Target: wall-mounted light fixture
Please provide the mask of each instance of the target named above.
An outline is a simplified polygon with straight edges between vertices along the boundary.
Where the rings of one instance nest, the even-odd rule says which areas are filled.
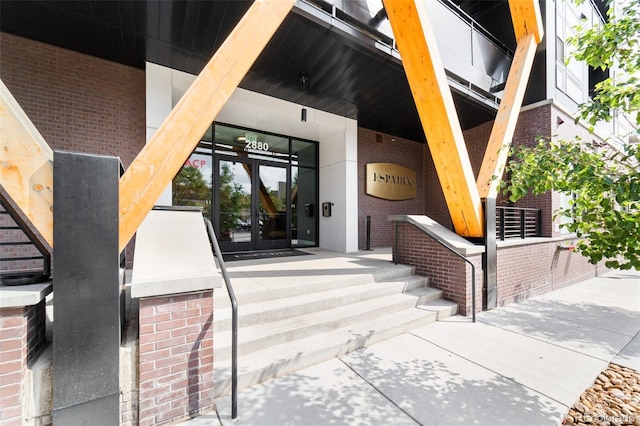
[[[307,109],[303,107],[301,111],[301,120],[302,122],[306,122],[307,120]]]

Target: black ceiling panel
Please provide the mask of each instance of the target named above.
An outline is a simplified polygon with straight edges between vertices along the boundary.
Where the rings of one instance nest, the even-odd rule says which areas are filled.
[[[250,7],[251,0],[178,0],[123,0],[43,1],[1,0],[0,5],[0,27],[2,31],[142,69],[146,60],[197,75]],[[241,83],[243,88],[355,119],[365,128],[424,142],[424,135],[402,66],[399,62],[386,54],[364,46],[329,27],[298,13],[291,12]],[[495,111],[454,94],[463,128],[469,128],[493,118]],[[299,77],[303,72],[309,77],[304,90]],[[504,9],[502,2],[496,2],[495,13]],[[475,4],[468,3],[468,10],[473,13]]]

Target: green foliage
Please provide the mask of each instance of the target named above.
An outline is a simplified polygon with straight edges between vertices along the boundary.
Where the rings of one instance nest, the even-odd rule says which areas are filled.
[[[503,183],[505,194],[509,192],[511,201],[516,201],[528,193],[540,194],[553,190],[573,197],[567,208],[561,208],[554,214],[569,218],[571,222],[561,225],[582,239],[576,248],[594,264],[605,259],[607,267],[640,270],[640,172],[637,165],[640,161],[640,150],[633,146],[626,146],[623,151],[605,150],[595,145],[581,143],[577,141],[552,141],[541,138],[535,148],[521,147],[513,151],[513,160],[506,169],[512,180]]]
[[[637,76],[640,71],[640,0],[629,0],[617,16],[613,9],[609,9],[607,23],[589,28],[577,26],[578,35],[568,40],[575,47],[574,60],[583,61],[593,68],[599,68],[603,70],[617,68],[624,71],[624,75],[618,74],[615,78],[611,77],[595,85],[595,93],[592,100],[582,105],[579,118],[593,126],[599,121],[611,121],[616,110],[620,110],[630,113],[635,113],[636,125],[640,125],[640,117],[637,113],[640,109],[640,82]]]
[[[528,193],[539,194],[549,191],[555,191],[572,197],[569,206],[556,211],[554,215],[569,218],[561,225],[581,239],[576,248],[594,264],[604,259],[607,267],[640,270],[640,146],[628,145],[618,150],[607,144],[600,146],[577,140],[573,141],[540,139],[534,148],[520,147],[512,150],[512,158],[506,169],[510,181],[501,183],[505,194],[509,194],[512,201],[516,201]],[[591,130],[599,121],[610,121],[616,113],[628,114],[640,126],[640,81],[637,76],[640,71],[640,0],[629,0],[618,16],[609,11],[607,23],[589,29],[577,27],[578,35],[568,41],[575,46],[574,60],[584,61],[593,68],[607,69],[616,68],[623,72],[596,85],[593,99],[582,105],[576,121],[582,120]]]
[[[239,227],[240,216],[243,211],[247,210],[250,205],[250,200],[244,192],[241,184],[235,181],[235,177],[231,168],[228,164],[221,164],[219,188],[220,218],[220,228],[222,232],[227,232]]]
[[[185,166],[179,172],[173,180],[172,191],[173,204],[181,206],[199,206],[203,208],[203,212],[207,217],[211,217],[211,188],[204,179],[201,170],[195,167],[189,166]]]

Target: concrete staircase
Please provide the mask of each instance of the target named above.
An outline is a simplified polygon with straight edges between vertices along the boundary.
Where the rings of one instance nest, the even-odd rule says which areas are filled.
[[[238,388],[242,389],[375,343],[457,313],[457,305],[443,300],[441,291],[428,286],[428,279],[414,274],[413,267],[401,266],[392,271],[386,270],[363,277],[329,281],[305,285],[302,276],[300,284],[277,290],[259,290],[245,295],[239,301]],[[231,312],[226,291],[223,287],[215,297],[214,326],[214,379],[216,397],[230,393],[231,361]]]

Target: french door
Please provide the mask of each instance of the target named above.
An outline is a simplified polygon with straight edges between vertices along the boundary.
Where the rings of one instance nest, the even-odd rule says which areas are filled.
[[[291,208],[288,202],[290,187],[290,166],[280,163],[272,163],[261,160],[231,156],[216,155],[214,163],[214,223],[222,251],[229,252],[291,247],[291,231],[290,220]]]

